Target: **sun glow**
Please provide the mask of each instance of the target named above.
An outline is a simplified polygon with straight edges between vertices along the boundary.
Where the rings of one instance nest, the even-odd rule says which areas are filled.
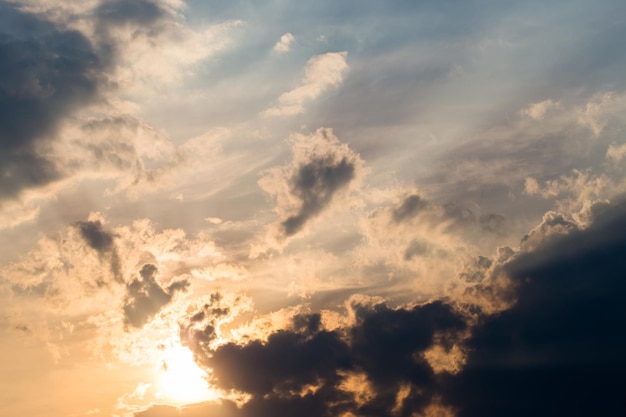
[[[215,400],[219,399],[219,393],[209,387],[208,383],[205,378],[206,374],[198,366],[194,361],[192,352],[183,346],[180,345],[167,348],[164,352],[163,361],[159,371],[158,382],[158,392],[157,396],[166,400],[179,404],[185,404],[204,401]]]

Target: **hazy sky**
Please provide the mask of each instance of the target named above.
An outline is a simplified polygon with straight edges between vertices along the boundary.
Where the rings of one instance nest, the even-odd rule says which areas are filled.
[[[503,1],[475,0],[364,1],[90,0],[0,0],[0,354],[0,416],[226,417],[418,417],[624,416],[626,292],[626,4],[623,0]]]

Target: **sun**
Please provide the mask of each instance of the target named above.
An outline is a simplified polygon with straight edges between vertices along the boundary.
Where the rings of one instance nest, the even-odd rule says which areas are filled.
[[[163,352],[163,360],[158,373],[157,387],[158,391],[157,396],[168,401],[179,405],[205,401],[216,400],[219,398],[218,392],[210,387],[205,378],[205,373],[194,361],[192,351],[182,346],[178,345],[169,347]]]

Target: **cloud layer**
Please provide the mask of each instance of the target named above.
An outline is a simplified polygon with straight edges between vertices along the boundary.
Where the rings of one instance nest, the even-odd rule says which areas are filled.
[[[510,260],[485,266],[479,285],[473,289],[488,297],[509,300],[510,306],[494,314],[483,311],[478,303],[469,311],[454,303],[436,302],[392,309],[383,304],[354,302],[348,306],[352,317],[349,326],[327,331],[319,314],[294,316],[290,327],[270,334],[266,340],[224,344],[214,348],[207,348],[214,337],[212,325],[194,333],[186,342],[196,353],[198,362],[211,369],[213,383],[226,390],[236,390],[252,395],[240,409],[227,402],[183,410],[181,415],[194,415],[201,410],[244,416],[277,414],[323,416],[345,415],[386,416],[436,415],[475,416],[527,415],[531,413],[548,416],[563,412],[574,415],[598,412],[604,415],[618,415],[624,411],[618,381],[626,366],[622,353],[626,340],[618,331],[626,322],[619,295],[625,271],[620,256],[626,242],[619,231],[625,221],[622,202],[603,208],[602,217],[583,230],[547,234],[537,248],[514,255]],[[172,410],[154,408],[137,416],[178,415]],[[496,278],[504,277],[510,284],[496,291]],[[214,310],[212,314],[219,316],[223,312]]]
[[[571,5],[569,1],[501,3],[399,2],[382,6],[372,2],[242,2],[182,0],[0,0],[0,351],[11,359],[0,366],[0,415],[182,416],[219,415],[243,417],[276,415],[450,417],[538,415],[625,415],[620,383],[624,372],[623,254],[626,106],[624,1]]]

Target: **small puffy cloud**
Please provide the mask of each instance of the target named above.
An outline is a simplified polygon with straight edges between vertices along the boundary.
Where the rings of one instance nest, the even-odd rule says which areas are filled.
[[[100,253],[113,250],[113,237],[110,233],[103,231],[102,224],[99,220],[93,221],[77,222],[76,224],[82,236],[91,248]]]
[[[301,230],[309,219],[317,215],[331,202],[334,195],[340,190],[348,185],[355,178],[355,167],[348,159],[344,157],[337,161],[330,157],[311,160],[307,163],[299,167],[298,171],[289,180],[291,191],[301,202],[300,209],[294,214],[285,219],[281,224],[286,236],[290,236]]]
[[[347,189],[361,175],[362,159],[346,145],[341,144],[331,129],[319,128],[314,135],[296,137],[293,146],[294,158],[289,165],[272,169],[260,182],[263,189],[275,197],[277,201],[277,211],[281,217],[279,225],[279,234],[283,237],[289,237],[298,233],[314,218],[327,209],[341,192]]]
[[[96,220],[80,221],[75,224],[79,231],[81,236],[90,247],[97,252],[101,260],[106,259],[110,264],[111,272],[117,282],[124,282],[122,273],[120,260],[117,249],[114,243],[114,234],[104,230],[101,219],[94,219]]]
[[[278,105],[272,107],[262,112],[262,116],[291,116],[303,113],[305,110],[305,104],[316,99],[323,93],[331,89],[340,86],[343,81],[343,73],[348,67],[346,60],[347,52],[333,52],[312,57],[306,64],[306,69],[305,76],[300,85],[294,89],[281,95],[278,100]]]
[[[134,279],[127,284],[127,292],[123,307],[125,324],[138,328],[142,326],[156,314],[160,311],[162,307],[169,303],[176,292],[181,291],[186,291],[189,285],[189,281],[185,280],[179,280],[172,283],[166,288],[162,287],[155,279],[158,269],[153,264],[144,264],[139,273],[140,277]]]
[[[295,37],[290,33],[285,33],[285,34],[281,36],[280,40],[274,45],[273,50],[276,53],[285,53],[290,51],[291,47],[291,46],[295,40]]]

